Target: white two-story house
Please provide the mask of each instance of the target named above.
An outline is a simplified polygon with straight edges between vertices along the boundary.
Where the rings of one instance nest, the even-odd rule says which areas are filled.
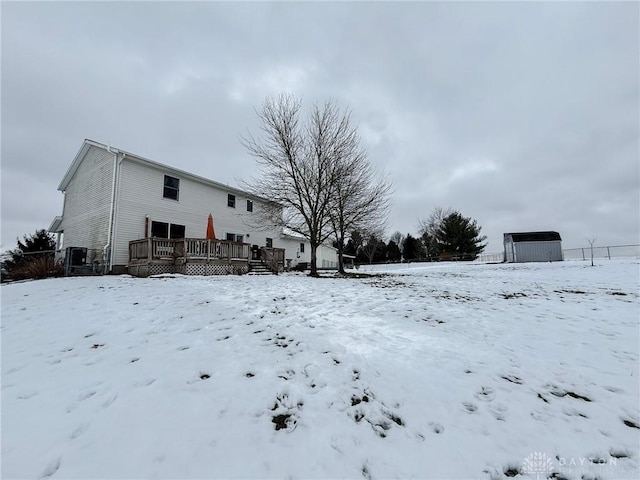
[[[64,195],[63,213],[50,224],[49,231],[58,234],[58,250],[63,253],[67,247],[87,248],[87,260],[101,265],[101,270],[110,273],[125,273],[130,262],[129,242],[150,238],[180,239],[185,238],[205,238],[208,216],[212,213],[216,239],[247,244],[249,248],[253,246],[284,249],[284,256],[290,268],[310,260],[309,244],[304,239],[285,235],[281,230],[260,228],[257,224],[257,214],[266,201],[247,192],[90,140],[85,140],[58,188]],[[318,266],[332,267],[338,261],[334,248],[318,248]]]

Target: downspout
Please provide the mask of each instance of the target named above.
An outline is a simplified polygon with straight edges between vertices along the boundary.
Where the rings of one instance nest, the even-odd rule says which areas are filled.
[[[110,250],[111,253],[110,258],[110,264],[113,265],[115,257],[115,243],[114,239],[117,238],[117,224],[114,222],[119,213],[119,207],[118,200],[120,193],[120,185],[121,169],[121,165],[127,154],[120,152],[120,157],[117,163],[117,172],[115,184],[115,191],[114,196],[113,211],[112,230],[110,242],[112,244]]]
[[[107,151],[114,155],[112,187],[109,218],[107,238],[107,243],[103,249],[103,260],[105,264],[104,274],[110,272],[113,264],[113,252],[112,243],[113,227],[115,210],[116,192],[117,174],[119,162],[118,161],[118,151],[112,151],[110,146],[107,146]]]

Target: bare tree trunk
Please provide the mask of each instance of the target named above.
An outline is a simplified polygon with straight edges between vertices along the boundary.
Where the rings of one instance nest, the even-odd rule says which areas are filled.
[[[594,264],[594,252],[593,252],[595,241],[596,243],[597,238],[598,237],[594,236],[590,238],[587,238],[587,240],[590,246],[590,251],[591,265],[593,268]]]
[[[339,234],[336,236],[338,237],[336,241],[337,245],[338,257],[338,273],[345,274],[344,261],[344,250],[345,248],[344,237]]]
[[[317,251],[318,245],[314,244],[316,243],[311,243],[310,249],[311,251],[310,276],[314,277],[318,277],[319,275],[317,267]]]

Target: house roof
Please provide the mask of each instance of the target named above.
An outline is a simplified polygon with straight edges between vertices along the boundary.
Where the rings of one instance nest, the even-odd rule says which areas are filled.
[[[57,233],[62,232],[61,228],[60,228],[62,221],[62,216],[56,216],[50,225],[47,231],[50,232]]]
[[[180,177],[192,180],[250,198],[253,198],[268,202],[268,200],[257,196],[243,190],[221,183],[151,160],[141,156],[94,141],[95,140],[85,139],[81,147],[58,187],[58,190],[63,191],[67,188],[71,180],[91,147],[96,147],[115,154],[122,154],[127,160],[132,161],[173,174]]]
[[[507,240],[509,236],[513,242],[530,242],[553,241],[561,241],[560,233],[553,231],[542,231],[540,232],[530,232],[508,233],[504,233],[504,239]]]

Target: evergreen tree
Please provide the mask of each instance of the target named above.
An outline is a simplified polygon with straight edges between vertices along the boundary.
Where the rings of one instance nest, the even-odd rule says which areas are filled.
[[[407,234],[403,241],[403,245],[402,254],[405,261],[410,261],[421,260],[425,257],[421,241],[410,234]]]
[[[345,247],[344,252],[345,254],[354,256],[357,254],[357,250],[352,239],[349,239]]]
[[[17,240],[18,243],[17,248],[8,252],[11,257],[3,263],[6,270],[8,278],[14,279],[39,278],[44,278],[49,276],[61,274],[61,265],[55,263],[55,250],[56,244],[54,238],[43,229],[42,229],[29,236],[24,236],[23,241]]]
[[[17,248],[9,252],[12,258],[4,263],[9,273],[13,269],[20,267],[33,260],[38,258],[49,257],[54,258],[56,244],[54,238],[43,229],[42,229],[29,236],[23,236],[23,241],[17,240]]]
[[[423,245],[425,253],[426,258],[431,261],[439,259],[440,252],[440,246],[438,243],[437,238],[425,231],[421,237],[421,241]]]
[[[462,216],[459,212],[453,212],[442,220],[441,224],[437,231],[436,237],[439,248],[442,253],[446,253],[459,260],[474,260],[484,249],[487,245],[482,243],[486,238],[486,236],[480,236],[481,227],[477,225],[476,221],[470,218]]]
[[[400,249],[398,245],[394,240],[390,240],[387,245],[387,259],[392,262],[399,262],[401,259],[401,253]]]
[[[377,239],[377,247],[375,250],[373,257],[373,262],[378,263],[383,263],[387,261],[387,244],[383,240]]]
[[[350,237],[345,248],[345,253],[352,255],[356,255],[361,248],[363,244],[363,239],[362,234],[357,230],[351,231]]]

